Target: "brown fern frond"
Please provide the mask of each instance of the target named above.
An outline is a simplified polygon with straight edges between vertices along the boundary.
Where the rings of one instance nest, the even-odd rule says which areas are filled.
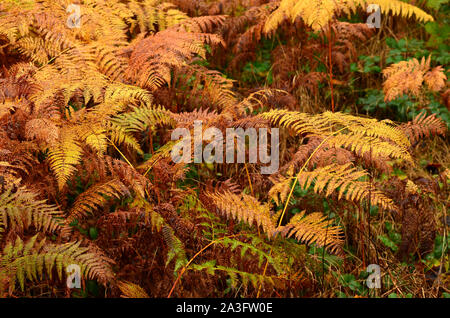
[[[318,246],[325,247],[333,253],[342,254],[343,236],[342,229],[338,226],[330,226],[330,221],[322,213],[318,212],[312,213],[305,215],[305,211],[301,212],[292,217],[287,225],[279,227],[276,232],[287,238],[292,237],[309,245],[312,244],[317,244]]]
[[[435,91],[435,92],[439,91],[445,87],[447,78],[445,74],[444,70],[442,66],[438,66],[427,72],[424,76],[424,80],[427,85],[431,91]]]

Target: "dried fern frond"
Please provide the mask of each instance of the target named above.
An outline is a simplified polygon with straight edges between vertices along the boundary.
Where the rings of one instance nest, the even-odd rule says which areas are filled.
[[[237,195],[229,191],[224,191],[220,193],[214,193],[208,192],[205,194],[214,204],[217,208],[219,213],[223,214],[229,218],[232,218],[246,223],[252,225],[255,223],[263,228],[264,231],[270,238],[275,230],[275,225],[271,218],[270,211],[270,207],[269,203],[263,204],[253,197],[245,194]]]
[[[438,66],[427,72],[424,76],[424,81],[428,87],[431,91],[437,92],[444,88],[446,85],[447,76],[445,75],[445,71],[442,66]]]
[[[265,27],[266,34],[276,29],[286,18],[293,21],[298,17],[302,18],[304,22],[314,30],[317,31],[326,26],[331,19],[341,14],[349,14],[356,11],[356,8],[361,6],[365,7],[368,4],[378,4],[382,13],[409,18],[414,15],[417,20],[425,22],[434,21],[432,16],[415,6],[398,0],[375,0],[371,1],[363,0],[307,0],[303,1],[289,0],[282,0],[277,10],[273,12],[267,21]]]
[[[321,114],[314,115],[280,109],[275,109],[258,115],[270,121],[274,125],[288,128],[294,131],[296,135],[301,135],[309,137],[315,137],[326,138],[326,145],[333,147],[343,147],[354,152],[359,156],[363,156],[367,154],[371,156],[384,158],[387,157],[404,159],[409,162],[413,162],[410,154],[408,150],[410,143],[408,139],[401,129],[393,126],[390,122],[350,115],[351,114],[325,112]]]
[[[432,135],[443,135],[446,133],[447,129],[445,122],[434,114],[427,116],[426,112],[422,112],[411,121],[407,123],[401,125],[400,127],[405,133],[408,137],[413,145],[417,144],[419,141],[425,137],[429,137]]]
[[[43,280],[46,276],[51,279],[54,269],[57,272],[59,279],[63,279],[63,271],[68,265],[75,264],[80,265],[80,274],[87,279],[95,279],[105,285],[113,279],[114,275],[111,269],[111,264],[114,262],[101,254],[98,250],[80,246],[80,242],[72,242],[59,245],[55,245],[46,241],[46,239],[41,240],[37,240],[38,235],[35,235],[25,243],[19,237],[13,242],[8,242],[0,255],[0,273],[9,277],[9,289],[10,295],[15,289],[16,282],[18,281],[23,292],[26,280],[34,281]]]
[[[210,70],[203,66],[197,65],[186,65],[180,69],[181,76],[177,76],[177,87],[188,90],[189,96],[188,94],[187,99],[192,100],[192,103],[198,103],[203,102],[222,110],[231,107],[237,103],[237,99],[233,90],[233,80],[226,78],[219,71]]]
[[[406,61],[402,61],[391,65],[383,70],[383,74],[385,78],[383,85],[383,90],[385,94],[385,101],[390,101],[399,97],[406,93],[410,93],[416,96],[418,96],[422,87],[422,83],[425,82],[431,91],[438,91],[444,87],[447,78],[442,67],[439,66],[429,71],[430,67],[431,55],[426,60],[424,56],[420,62],[416,58]]]
[[[140,86],[154,90],[163,85],[171,82],[171,72],[174,68],[178,68],[186,64],[193,56],[198,55],[204,58],[206,53],[203,43],[208,43],[217,44],[221,42],[220,38],[212,34],[181,32],[171,28],[159,32],[142,40],[137,44],[130,58],[129,66],[126,73],[127,78],[138,84]]]
[[[281,235],[287,238],[294,236],[299,241],[301,241],[309,245],[312,244],[316,244],[319,246],[324,247],[334,253],[340,254],[342,252],[343,238],[343,232],[339,226],[330,226],[330,223],[326,216],[319,212],[311,213],[305,216],[305,211],[297,214],[291,218],[288,224],[277,229],[277,233],[281,233]]]
[[[93,186],[79,195],[72,207],[67,218],[67,222],[70,223],[76,219],[76,220],[80,221],[81,218],[85,218],[89,213],[92,213],[102,207],[108,202],[110,198],[119,198],[124,195],[129,194],[128,190],[122,182],[117,179],[113,179],[113,180],[98,184]]]
[[[285,202],[289,192],[291,188],[292,182],[293,170],[294,166],[292,164],[287,172],[287,177],[283,176],[284,175],[279,175],[275,177],[270,176],[269,178],[272,182],[274,184],[271,188],[268,193],[269,198],[273,199],[276,205],[279,205]]]

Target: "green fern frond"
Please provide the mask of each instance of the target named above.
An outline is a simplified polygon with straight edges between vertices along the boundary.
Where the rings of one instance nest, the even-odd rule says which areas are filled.
[[[176,237],[171,227],[167,224],[162,227],[162,231],[163,237],[169,249],[167,256],[166,267],[175,257],[174,275],[176,275],[178,270],[187,264],[188,260],[187,261],[186,254],[184,244]]]

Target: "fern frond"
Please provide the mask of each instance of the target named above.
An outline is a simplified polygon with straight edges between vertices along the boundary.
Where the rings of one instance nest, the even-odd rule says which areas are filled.
[[[118,281],[117,286],[120,290],[122,293],[121,297],[126,298],[149,298],[149,296],[142,287],[133,283],[125,281]]]
[[[18,230],[22,231],[27,229],[33,225],[35,229],[46,233],[50,233],[63,230],[64,226],[62,220],[64,216],[62,212],[55,206],[46,204],[46,201],[40,200],[37,199],[37,194],[30,191],[23,187],[14,190],[10,187],[0,194],[0,231],[4,231],[6,229]]]
[[[268,284],[273,286],[277,277],[273,277],[268,275],[264,275],[237,270],[236,268],[217,265],[215,260],[211,260],[213,261],[208,261],[202,264],[191,264],[188,269],[191,270],[201,271],[205,270],[208,275],[215,275],[217,271],[221,271],[226,273],[229,277],[231,281],[231,286],[235,288],[241,283],[246,289],[250,283],[254,288],[258,288],[261,284]]]
[[[161,106],[153,107],[149,105],[146,105],[141,107],[133,107],[132,111],[117,116],[111,119],[111,122],[116,125],[123,128],[127,133],[140,132],[146,131],[149,127],[162,126],[166,125],[170,127],[174,125],[174,121],[172,117],[170,112],[165,109]]]
[[[432,135],[443,135],[447,132],[447,127],[444,121],[436,116],[436,113],[429,116],[426,115],[426,112],[422,112],[411,121],[400,126],[400,127],[410,139],[412,144],[417,144],[417,142],[424,138],[429,137]]]
[[[85,218],[88,214],[93,212],[103,207],[108,202],[110,198],[119,198],[124,195],[129,194],[128,190],[122,182],[116,179],[103,183],[97,184],[93,186],[79,195],[72,207],[67,218],[67,222],[70,223],[76,219],[80,221],[81,218]]]
[[[58,142],[52,145],[48,157],[49,163],[51,168],[55,174],[59,188],[62,189],[71,176],[76,170],[76,165],[80,163],[83,151],[78,140],[74,132],[68,129],[64,129],[60,132],[60,136]]]
[[[283,236],[288,238],[294,236],[299,241],[305,242],[307,244],[317,244],[318,246],[325,247],[334,253],[341,253],[343,242],[343,232],[339,226],[330,226],[326,216],[319,212],[317,212],[305,215],[305,211],[297,214],[291,218],[288,224],[277,229],[277,232],[281,233]]]
[[[277,206],[284,202],[285,202],[291,187],[292,182],[293,168],[292,164],[287,173],[287,177],[280,175],[276,177],[269,177],[273,184],[274,184],[271,188],[268,193],[269,198],[273,199]]]
[[[216,35],[199,33],[179,32],[172,29],[166,29],[142,40],[137,44],[130,58],[130,62],[126,74],[128,78],[142,87],[154,90],[163,85],[171,82],[171,72],[174,68],[178,68],[186,64],[193,56],[198,55],[204,58],[206,53],[203,43],[208,43],[217,44],[222,41]]]
[[[80,247],[80,242],[72,242],[60,245],[56,245],[49,243],[45,239],[38,241],[36,235],[24,243],[19,236],[14,243],[10,242],[3,249],[0,260],[0,273],[6,274],[10,278],[9,287],[10,294],[15,290],[16,282],[19,282],[21,289],[24,290],[26,280],[35,281],[44,279],[46,274],[50,279],[55,269],[60,280],[63,278],[63,272],[68,265],[75,264],[80,265],[80,274],[87,279],[95,279],[104,285],[113,279],[114,275],[110,267],[113,261],[109,259],[99,252],[88,247]]]
[[[280,109],[275,109],[258,115],[263,118],[271,121],[274,125],[291,129],[298,135],[313,137],[327,138],[326,145],[333,147],[343,147],[355,152],[358,156],[362,156],[366,154],[373,156],[399,158],[412,163],[412,159],[408,149],[410,143],[403,131],[397,127],[394,127],[390,122],[354,116],[349,114],[325,112],[321,114],[313,115]],[[335,131],[341,131],[336,134]]]
[[[331,19],[341,14],[348,14],[356,11],[356,7],[364,7],[368,4],[378,4],[382,13],[408,18],[414,15],[417,20],[425,22],[434,21],[433,17],[416,6],[397,0],[376,0],[372,1],[364,0],[308,0],[304,1],[290,0],[282,0],[277,10],[273,12],[267,21],[264,29],[267,34],[276,29],[286,18],[293,21],[298,17],[301,17],[303,21],[315,31],[317,31],[325,27]]]
[[[275,225],[271,218],[270,211],[270,206],[268,203],[264,204],[259,203],[258,200],[251,196],[245,194],[237,195],[229,191],[225,191],[221,193],[214,192],[216,193],[207,192],[206,196],[211,199],[214,204],[217,208],[219,212],[225,215],[229,218],[233,218],[239,221],[242,221],[250,225],[257,224],[257,226],[261,226],[268,237],[271,237],[275,229]]]
[[[402,61],[391,65],[383,70],[383,74],[385,78],[383,85],[383,90],[385,94],[385,101],[390,101],[399,97],[406,93],[418,96],[422,87],[422,83],[425,82],[431,91],[438,91],[445,87],[447,78],[442,67],[438,66],[429,71],[430,67],[431,55],[426,60],[424,56],[420,62],[416,58],[406,61]]]
[[[255,236],[251,243],[246,243],[236,239],[226,237],[221,240],[217,241],[216,245],[222,245],[231,249],[232,251],[240,248],[240,254],[242,258],[249,253],[253,256],[258,256],[258,265],[260,268],[263,264],[264,259],[274,268],[278,275],[286,274],[287,268],[286,268],[287,264],[283,264],[275,255],[273,256],[267,253],[258,247],[257,244],[258,239]]]
[[[427,72],[424,76],[424,81],[427,85],[430,90],[436,92],[437,92],[444,88],[446,85],[447,76],[445,75],[445,71],[442,66],[438,66]]]
[[[181,268],[186,265],[188,261],[186,255],[184,244],[176,237],[173,230],[170,226],[166,224],[162,228],[162,233],[164,240],[167,245],[169,249],[167,256],[166,267],[175,257],[174,275],[176,275],[177,271]]]
[[[309,172],[304,171],[298,175],[298,185],[304,189],[307,189],[314,183],[313,189],[315,193],[319,193],[328,197],[334,192],[338,192],[338,200],[345,198],[346,200],[359,202],[370,199],[372,204],[377,205],[388,210],[398,210],[393,201],[378,190],[374,189],[368,181],[360,181],[360,179],[367,176],[367,172],[358,170],[350,164],[340,165],[333,164],[328,166],[322,167]]]

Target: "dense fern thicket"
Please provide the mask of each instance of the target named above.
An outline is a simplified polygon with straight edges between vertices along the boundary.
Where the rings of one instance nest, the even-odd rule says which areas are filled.
[[[0,10],[0,297],[449,297],[448,214],[450,187],[450,89],[447,82],[449,61],[449,1],[349,0],[342,1],[250,0],[2,0]],[[228,128],[267,129],[271,145],[279,149],[279,169],[270,175],[260,173],[266,162],[261,158],[243,163],[175,162],[170,154],[179,144],[170,137],[177,127],[193,132],[197,121],[202,121],[201,132],[213,127],[225,134]],[[366,283],[368,264],[381,266],[381,288],[369,289]],[[368,4],[380,7],[381,21],[378,29],[366,24]],[[81,287],[69,288],[66,281],[74,264],[80,267]],[[270,139],[279,128],[279,141]],[[244,149],[249,160],[252,148]],[[232,153],[240,151],[233,142]]]

